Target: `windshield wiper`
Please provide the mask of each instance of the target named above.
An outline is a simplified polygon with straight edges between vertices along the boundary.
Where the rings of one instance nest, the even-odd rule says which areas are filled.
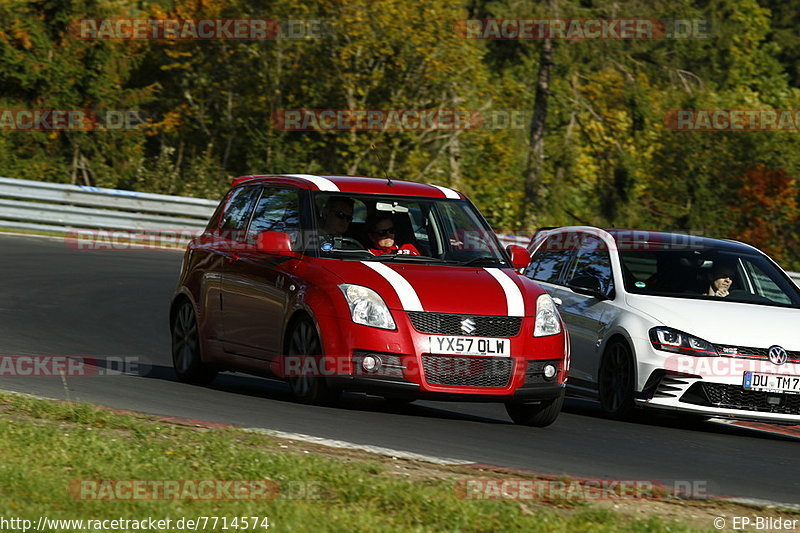
[[[481,256],[483,257],[478,257],[459,264],[463,266],[470,266],[482,264],[507,264],[506,260],[501,258],[493,257]]]
[[[372,261],[381,262],[402,260],[421,261],[432,261],[448,263],[458,263],[455,261],[422,255],[402,254],[385,254],[383,255],[377,255],[367,260]]]
[[[365,250],[349,249],[334,249],[328,250],[322,250],[322,257],[329,256],[333,256],[341,254],[341,255],[346,256],[364,255],[368,257],[372,257],[371,253]]]

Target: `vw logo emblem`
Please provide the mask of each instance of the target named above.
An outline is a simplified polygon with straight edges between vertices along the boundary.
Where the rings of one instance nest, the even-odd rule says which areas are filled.
[[[462,333],[469,334],[473,333],[476,329],[475,322],[470,318],[466,318],[460,322]]]
[[[769,360],[775,365],[779,365],[783,364],[787,361],[788,357],[787,351],[783,348],[776,345],[769,348],[768,353]]]

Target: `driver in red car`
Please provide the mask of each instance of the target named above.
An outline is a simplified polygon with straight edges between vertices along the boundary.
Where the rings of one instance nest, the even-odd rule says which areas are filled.
[[[367,234],[371,242],[369,250],[373,255],[398,254],[421,255],[413,244],[405,244],[398,246],[395,242],[395,231],[392,217],[389,214],[379,213],[367,221]]]
[[[343,196],[330,196],[321,212],[320,229],[322,236],[340,236],[348,230],[349,226],[353,219],[354,209],[354,199]]]

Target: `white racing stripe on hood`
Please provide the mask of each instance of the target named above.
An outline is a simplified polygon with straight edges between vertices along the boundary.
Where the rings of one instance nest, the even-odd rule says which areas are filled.
[[[405,278],[385,264],[371,262],[361,261],[362,264],[372,269],[380,275],[393,287],[397,294],[405,311],[423,311],[423,308],[416,292],[413,287]]]
[[[458,199],[460,198],[459,194],[455,191],[449,188],[441,186],[435,185],[431,186],[435,187],[445,194],[446,198],[454,199]]]
[[[494,277],[502,287],[506,297],[508,316],[524,316],[525,310],[523,295],[516,283],[508,276],[506,272],[498,268],[484,268],[484,270]]]
[[[303,174],[287,174],[283,176],[294,177],[304,179],[313,183],[317,186],[320,191],[340,192],[340,190],[336,184],[330,180],[326,178],[320,176]]]

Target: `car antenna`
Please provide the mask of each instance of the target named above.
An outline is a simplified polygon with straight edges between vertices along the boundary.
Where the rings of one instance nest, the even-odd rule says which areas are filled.
[[[376,148],[374,143],[371,143],[370,147],[377,156],[380,165],[382,169],[387,180],[387,185],[391,186],[392,184],[391,178],[389,176],[379,151]]]

